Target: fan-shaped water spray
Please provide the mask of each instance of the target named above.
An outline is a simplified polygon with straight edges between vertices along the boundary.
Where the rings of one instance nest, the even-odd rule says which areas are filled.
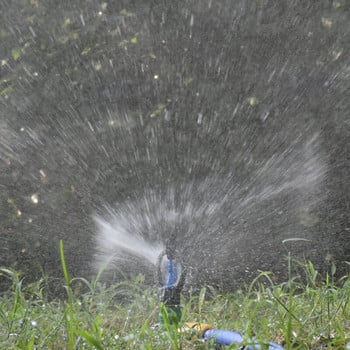
[[[282,247],[282,241],[289,238],[302,237],[310,242],[311,247],[317,240],[317,233],[305,229],[302,224],[302,218],[311,214],[312,210],[325,199],[320,190],[326,171],[326,164],[319,146],[318,136],[314,135],[305,143],[297,139],[285,149],[278,148],[270,158],[254,160],[254,152],[250,152],[251,164],[240,157],[233,163],[232,171],[223,176],[211,176],[188,183],[179,183],[177,187],[169,185],[164,191],[147,189],[135,200],[117,204],[114,212],[106,210],[104,219],[98,219],[97,243],[99,254],[97,255],[98,265],[107,266],[112,254],[114,262],[119,253],[128,251],[131,255],[142,256],[153,264],[171,235],[175,233],[176,247],[182,258],[187,263],[193,279],[206,283],[213,282],[227,284],[226,280],[231,274],[238,280],[247,280],[255,274],[257,266],[271,268],[271,262],[285,266],[286,251]],[[246,176],[237,178],[233,167],[240,165],[240,172],[246,172]],[[300,258],[310,250],[310,246],[305,243],[302,251],[297,252]],[[124,264],[119,258],[119,266]],[[147,239],[149,243],[145,243],[142,239]]]

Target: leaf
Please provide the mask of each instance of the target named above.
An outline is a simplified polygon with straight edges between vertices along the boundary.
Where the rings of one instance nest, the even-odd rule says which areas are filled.
[[[167,105],[163,103],[159,103],[156,109],[156,110],[153,111],[150,115],[151,118],[157,117],[164,109],[166,106]]]
[[[306,227],[312,227],[319,223],[319,217],[316,215],[305,210],[299,214],[299,216],[300,224]]]
[[[323,26],[327,28],[331,28],[333,23],[331,19],[323,17],[322,17],[321,21],[322,21]]]
[[[6,95],[13,90],[13,88],[11,85],[7,87],[0,91],[0,96],[2,96]]]
[[[63,25],[65,27],[69,26],[71,23],[71,19],[69,18],[65,18]]]
[[[90,47],[86,47],[86,49],[85,47],[81,53],[81,55],[87,55],[91,50],[91,48]]]
[[[121,9],[120,15],[124,16],[125,17],[131,17],[135,16],[135,14],[131,12],[126,10],[127,9],[123,9],[122,11]]]
[[[11,54],[13,59],[16,61],[21,57],[21,49],[19,48],[15,48],[11,50]]]
[[[92,345],[97,349],[99,350],[103,350],[103,347],[101,342],[92,335],[86,331],[82,329],[76,329],[76,333],[85,338],[88,343]]]

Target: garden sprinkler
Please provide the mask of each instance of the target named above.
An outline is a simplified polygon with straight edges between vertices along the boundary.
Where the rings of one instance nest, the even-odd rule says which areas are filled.
[[[176,251],[174,244],[174,239],[170,239],[167,244],[164,252],[158,257],[158,279],[163,293],[161,299],[165,309],[168,318],[168,322],[174,324],[179,324],[181,317],[181,311],[180,302],[181,292],[185,279],[186,271],[182,265]],[[160,323],[164,324],[163,313],[160,316]]]
[[[214,340],[216,344],[225,345],[231,345],[236,344],[245,350],[259,350],[263,349],[270,350],[285,350],[282,346],[276,343],[271,342],[267,342],[261,345],[255,341],[247,342],[239,332],[215,328],[210,325],[198,322],[185,322],[182,326],[180,323],[182,316],[180,302],[181,291],[185,281],[186,271],[181,261],[178,253],[175,247],[175,235],[168,242],[165,251],[158,257],[158,279],[163,292],[161,300],[165,309],[160,315],[160,324],[167,322],[179,327],[179,331],[188,332],[194,332],[201,338],[205,340]],[[166,314],[167,320],[164,319]]]

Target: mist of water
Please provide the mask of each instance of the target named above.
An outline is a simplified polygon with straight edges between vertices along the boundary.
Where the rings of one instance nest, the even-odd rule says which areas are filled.
[[[277,149],[271,157],[264,160],[260,159],[253,165],[254,171],[250,168],[249,162],[244,162],[247,169],[247,176],[239,179],[235,175],[234,165],[240,164],[239,158],[225,176],[211,176],[186,183],[181,183],[176,187],[170,185],[164,191],[147,189],[135,200],[116,204],[116,208],[112,210],[106,206],[104,216],[97,219],[97,246],[96,267],[104,266],[108,269],[124,266],[128,255],[142,257],[154,265],[168,238],[176,230],[176,247],[190,272],[189,283],[218,283],[236,275],[235,271],[240,271],[239,280],[247,280],[255,274],[257,264],[261,267],[271,268],[271,261],[284,265],[286,252],[281,241],[296,238],[316,244],[317,234],[305,230],[302,221],[326,199],[320,190],[327,171],[327,166],[320,147],[318,135],[314,135],[304,143],[302,139],[296,139],[284,149]],[[306,254],[310,247],[306,244],[302,249]],[[135,264],[134,271],[143,272]]]
[[[111,264],[117,264],[118,260],[123,259],[123,253],[136,256],[144,259],[155,266],[160,253],[164,250],[164,247],[158,242],[152,244],[146,241],[142,235],[142,227],[134,227],[136,226],[140,226],[141,222],[137,222],[137,225],[132,225],[133,217],[127,216],[120,216],[116,213],[111,213],[112,219],[113,221],[110,223],[99,217],[95,217],[95,221],[98,229],[98,249],[101,255],[100,258],[99,268],[104,268]]]
[[[304,1],[189,0],[183,3],[176,1],[113,1],[79,0],[71,1],[26,2],[4,1],[0,4],[0,208],[1,231],[0,265],[13,267],[31,278],[40,278],[43,268],[49,276],[62,277],[58,247],[60,238],[65,241],[67,263],[72,275],[89,277],[103,267],[109,272],[147,273],[153,273],[155,261],[169,238],[175,235],[176,247],[188,269],[188,285],[216,285],[233,288],[255,277],[258,270],[287,271],[285,256],[290,249],[295,257],[311,259],[326,267],[325,257],[332,256],[339,260],[337,273],[348,259],[350,145],[349,112],[349,47],[350,23],[348,7],[344,2],[313,2],[306,6]]]

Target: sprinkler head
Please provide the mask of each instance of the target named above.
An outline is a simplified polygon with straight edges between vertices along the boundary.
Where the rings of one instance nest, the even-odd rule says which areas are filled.
[[[186,272],[179,260],[180,259],[168,259],[167,250],[161,254],[158,259],[158,279],[160,287],[163,292],[161,299],[161,301],[164,305],[167,316],[170,323],[179,323],[181,316],[181,309],[180,305],[181,291],[185,281]],[[164,323],[164,316],[161,312],[160,319],[160,324]],[[175,257],[175,254],[170,256]]]
[[[175,229],[173,233],[171,234],[166,243],[165,254],[169,260],[174,260],[176,257],[176,243],[177,229],[175,226]]]
[[[175,258],[175,249],[169,245],[167,245],[165,251],[165,256],[170,260],[174,260]]]
[[[159,285],[162,290],[171,289],[175,289],[181,291],[185,280],[186,272],[179,258],[168,259],[169,258],[165,251],[158,257],[157,277]]]

